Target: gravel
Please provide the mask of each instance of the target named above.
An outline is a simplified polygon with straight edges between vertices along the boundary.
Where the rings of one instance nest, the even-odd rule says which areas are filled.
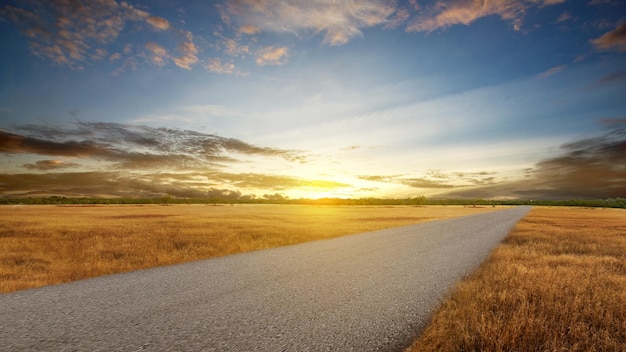
[[[424,327],[433,311],[458,280],[476,268],[517,222],[529,211],[530,207],[517,207],[488,213],[414,225],[183,264],[108,276],[0,295],[0,351],[402,351]]]

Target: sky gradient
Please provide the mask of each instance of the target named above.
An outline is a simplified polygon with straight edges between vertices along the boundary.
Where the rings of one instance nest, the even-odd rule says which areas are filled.
[[[322,0],[227,0],[221,1],[9,0],[0,5],[0,193],[4,196],[203,197],[287,197],[291,198],[434,197],[516,199],[626,198],[626,2],[617,0],[465,0],[461,1],[383,0],[340,1]]]

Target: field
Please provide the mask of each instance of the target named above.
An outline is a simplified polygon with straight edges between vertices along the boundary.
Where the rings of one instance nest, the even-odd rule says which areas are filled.
[[[407,352],[428,351],[626,351],[626,210],[609,209],[557,208],[535,207],[514,229],[483,266],[459,284],[432,319],[422,335]]]
[[[492,211],[492,208],[381,206],[237,205],[233,206],[178,205],[168,206],[153,205],[115,206],[13,206],[0,206],[0,292],[7,292],[139,269],[172,264],[285,245],[452,217]]]

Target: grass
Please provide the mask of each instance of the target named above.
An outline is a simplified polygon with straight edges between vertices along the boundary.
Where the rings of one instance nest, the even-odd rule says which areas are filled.
[[[509,235],[481,268],[461,282],[435,315],[420,337],[406,352],[424,351],[626,351],[626,210],[612,209],[554,208],[533,208],[529,215],[520,221]]]
[[[489,211],[493,208],[381,206],[372,207],[274,205],[206,206],[202,205],[86,206],[7,206],[0,206],[0,292],[7,292],[139,269],[172,264],[322,239],[421,222]]]

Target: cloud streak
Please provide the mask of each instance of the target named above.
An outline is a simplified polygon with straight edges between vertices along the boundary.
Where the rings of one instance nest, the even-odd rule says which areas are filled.
[[[442,195],[444,197],[474,197],[491,198],[505,196],[524,199],[569,199],[573,198],[594,199],[603,199],[617,197],[626,197],[626,140],[626,126],[625,119],[611,119],[607,125],[613,128],[603,136],[581,140],[566,144],[561,147],[562,154],[558,156],[544,160],[536,164],[534,168],[527,170],[528,176],[520,181],[495,183],[485,187],[459,189]]]
[[[62,161],[63,160],[43,160],[35,162],[34,164],[24,164],[23,167],[30,170],[47,171],[54,170],[58,170],[68,168],[75,168],[80,167],[80,164]]]
[[[566,0],[453,0],[446,2],[437,2],[432,6],[426,9],[409,23],[406,29],[410,32],[431,32],[440,29],[444,29],[456,25],[468,25],[482,18],[490,16],[498,16],[503,20],[511,21],[515,30],[520,30],[523,22],[524,15],[530,7],[538,6],[543,7],[562,3]]]
[[[143,126],[134,126],[111,123],[78,123],[76,129],[64,129],[39,126],[23,126],[18,128],[19,133],[0,130],[0,153],[15,155],[20,154],[29,154],[83,158],[89,158],[112,163],[116,168],[132,170],[174,168],[181,170],[191,170],[217,167],[221,164],[238,162],[236,155],[249,155],[272,158],[278,157],[287,160],[301,160],[297,152],[265,147],[258,147],[236,139],[222,137],[215,135],[196,132]]]

